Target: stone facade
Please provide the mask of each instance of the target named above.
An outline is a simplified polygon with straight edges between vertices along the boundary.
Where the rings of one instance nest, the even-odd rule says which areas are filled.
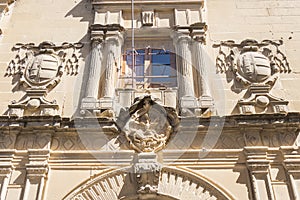
[[[31,199],[37,200],[134,199],[223,199],[300,199],[300,151],[299,147],[300,109],[300,94],[296,85],[300,83],[299,70],[300,0],[267,1],[221,0],[169,0],[165,1],[141,0],[130,1],[90,0],[73,1],[69,0],[17,1],[0,1],[0,64],[1,68],[0,89],[0,200]]]

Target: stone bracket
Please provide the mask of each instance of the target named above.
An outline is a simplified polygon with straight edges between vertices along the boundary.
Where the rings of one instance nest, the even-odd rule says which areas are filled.
[[[159,176],[161,172],[162,167],[160,163],[157,162],[157,155],[154,153],[141,153],[137,155],[137,161],[133,166],[133,174],[138,186],[137,193],[143,195],[156,194],[158,190]]]
[[[18,116],[20,117],[24,115],[56,115],[59,107],[55,100],[51,102],[45,99],[45,97],[47,94],[47,90],[45,89],[40,89],[36,88],[38,89],[31,89],[27,90],[27,94],[25,99],[21,101],[16,103],[14,102],[8,106],[9,108],[9,115],[12,116]]]
[[[269,92],[270,88],[270,86],[266,85],[253,84],[249,87],[248,92],[252,95],[246,99],[242,99],[238,101],[237,106],[239,110],[240,114],[248,114],[263,113],[267,112],[268,113],[272,112],[273,113],[287,113],[288,111],[288,101],[283,100],[283,99],[272,96]]]

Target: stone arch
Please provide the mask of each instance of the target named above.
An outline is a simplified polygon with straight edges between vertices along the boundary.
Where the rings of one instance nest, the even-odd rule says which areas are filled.
[[[163,167],[160,173],[157,193],[141,194],[136,193],[137,187],[129,167],[117,170],[114,170],[101,174],[93,179],[87,181],[79,186],[67,195],[63,200],[136,200],[140,199],[153,200],[183,200],[187,199],[192,200],[218,200],[216,199],[227,200],[234,199],[230,194],[204,177],[189,171],[186,169],[181,169],[173,167]]]

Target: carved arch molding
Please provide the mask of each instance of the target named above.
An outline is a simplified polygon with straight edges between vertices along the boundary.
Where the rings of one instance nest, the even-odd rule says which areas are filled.
[[[187,199],[192,200],[215,200],[219,199],[224,200],[234,199],[231,195],[205,178],[182,169],[168,167],[164,167],[160,174],[158,186],[158,190],[156,193],[138,194],[137,192],[137,184],[133,181],[133,177],[129,170],[131,168],[125,168],[108,172],[100,175],[93,179],[86,182],[79,186],[66,196],[63,200],[137,200],[141,199],[150,200],[183,200]]]

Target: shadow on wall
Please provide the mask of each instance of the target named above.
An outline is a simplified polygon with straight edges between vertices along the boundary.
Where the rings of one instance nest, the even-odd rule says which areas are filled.
[[[77,90],[77,94],[73,94],[74,102],[74,107],[75,107],[74,111],[73,116],[77,116],[78,109],[80,106],[80,100],[84,97],[85,93],[85,88],[88,78],[90,59],[91,47],[89,30],[86,30],[86,34],[81,38],[80,42],[84,44],[84,46],[79,52],[84,61],[84,65],[80,70],[77,79],[76,83],[73,88],[81,88]],[[91,0],[82,0],[65,15],[65,17],[81,18],[80,22],[88,22],[88,28],[93,23],[94,19],[94,13]]]
[[[77,49],[76,56],[78,55],[78,57],[72,58],[76,60],[79,57],[83,60],[82,64],[79,67],[79,73],[76,79],[76,83],[73,87],[71,86],[70,90],[77,89],[73,96],[73,99],[75,103],[74,106],[76,106],[81,98],[84,94],[82,90],[77,88],[86,88],[82,86],[87,82],[87,78],[84,74],[88,73],[89,59],[90,49],[90,37],[88,28],[82,32],[84,33],[82,37],[78,42],[84,44],[83,48]],[[41,53],[40,51],[36,52],[37,51],[31,52],[31,49],[29,49],[32,55],[32,56],[28,58],[28,52],[22,47],[25,53],[21,55],[20,52],[18,54],[14,48],[11,50],[16,52],[16,56],[10,63],[8,68],[13,70],[8,70],[4,76],[12,76],[12,81],[11,83],[13,87],[12,92],[17,92],[21,91],[26,93],[23,98],[14,103],[22,102],[28,98],[27,93],[28,88],[22,86],[22,84],[19,84],[21,77],[19,72],[18,74],[18,70],[20,71],[24,70],[23,68],[27,67],[29,61],[31,64],[32,58],[37,60],[37,56]],[[92,8],[92,4],[90,0],[83,0],[78,3],[69,11],[65,14],[64,18],[81,18],[79,22],[87,23],[89,27],[93,22],[94,12]],[[60,73],[56,74],[56,77],[61,75],[66,76],[67,73],[64,68]],[[47,44],[51,46],[50,43],[56,43],[56,41],[47,42]],[[4,116],[8,114],[9,110],[5,110]],[[37,44],[29,43],[25,45],[39,45]],[[70,42],[68,38],[65,38],[65,42]],[[39,86],[39,82],[35,83]],[[63,109],[64,105],[60,108]]]

